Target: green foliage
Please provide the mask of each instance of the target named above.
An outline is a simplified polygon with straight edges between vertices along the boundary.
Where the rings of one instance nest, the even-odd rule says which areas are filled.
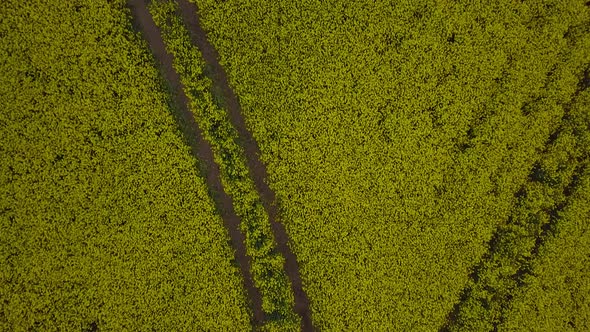
[[[261,291],[263,311],[267,314],[268,322],[263,328],[267,330],[299,330],[300,318],[293,312],[294,300],[289,281],[284,270],[284,259],[277,251],[268,216],[262,205],[254,184],[249,175],[243,151],[239,144],[237,131],[233,128],[226,112],[215,98],[212,81],[204,75],[205,64],[198,49],[191,45],[190,35],[177,15],[178,5],[172,1],[153,1],[149,7],[156,23],[162,30],[162,35],[168,50],[174,57],[174,67],[179,74],[196,120],[203,131],[206,139],[212,146],[216,163],[220,166],[222,182],[225,191],[231,196],[236,213],[241,219],[241,228],[246,238],[246,252],[252,259],[251,270],[255,285]]]
[[[476,280],[470,287],[466,298],[461,304],[454,320],[447,328],[451,331],[486,331],[495,330],[505,319],[505,313],[511,305],[514,294],[519,292],[518,288],[529,282],[533,267],[538,265],[537,260],[543,260],[542,254],[537,258],[539,250],[544,250],[546,241],[551,242],[555,232],[569,222],[581,222],[562,220],[562,214],[576,204],[577,196],[572,194],[584,190],[583,180],[590,156],[590,144],[588,128],[590,128],[590,114],[587,109],[590,99],[590,90],[586,89],[578,92],[570,104],[565,105],[564,119],[540,159],[533,168],[529,179],[517,194],[517,202],[506,224],[500,226],[491,244],[490,253],[475,272]],[[567,310],[575,311],[574,306],[570,306]]]
[[[191,0],[199,6],[203,24],[238,96],[250,130],[259,144],[270,176],[269,183],[278,196],[284,222],[300,265],[305,290],[310,298],[314,322],[321,330],[435,330],[443,326],[469,280],[469,274],[488,250],[488,244],[496,229],[505,224],[518,202],[516,195],[541,157],[547,141],[560,124],[565,108],[576,91],[581,73],[588,65],[588,8],[583,1],[343,1]]]
[[[191,0],[199,6],[201,20],[238,96],[248,126],[259,145],[289,238],[311,306],[314,325],[321,331],[523,330],[549,331],[590,330],[590,172],[590,9],[585,0],[480,1]],[[0,7],[0,230],[0,330],[90,331],[95,330],[251,330],[245,295],[224,228],[171,113],[171,101],[145,43],[133,32],[125,0],[25,1],[7,0]],[[175,11],[175,2],[154,1],[150,9],[161,30],[190,100],[192,110],[220,166],[223,185],[240,217],[255,286],[261,290],[267,321],[262,330],[299,330],[300,321],[293,311],[294,298],[264,209],[250,176],[236,130],[232,127],[201,56]]]
[[[182,139],[170,110],[168,99],[146,45],[132,29],[129,13],[123,0],[32,1],[8,0],[0,4],[0,109],[0,325],[1,331],[134,331],[215,330],[244,331],[249,329],[249,313],[239,271],[234,264],[229,239],[188,148]]]
[[[590,222],[590,173],[586,162],[585,170],[578,179],[578,185],[567,206],[559,215],[560,220],[554,232],[539,251],[539,258],[535,260],[530,268],[531,273],[525,278],[525,285],[514,292],[514,298],[511,302],[509,310],[505,314],[505,319],[498,327],[498,331],[512,331],[516,330],[539,331],[585,331],[590,329]]]

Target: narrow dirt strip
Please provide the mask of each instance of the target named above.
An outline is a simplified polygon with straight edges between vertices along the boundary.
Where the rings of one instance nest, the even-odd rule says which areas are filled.
[[[192,153],[203,165],[206,181],[214,199],[216,207],[220,214],[229,233],[233,248],[235,249],[234,256],[239,265],[253,314],[253,324],[257,326],[261,325],[265,318],[262,309],[262,300],[259,291],[254,285],[250,272],[251,260],[246,254],[244,235],[240,232],[239,225],[240,221],[233,208],[232,200],[224,191],[221,183],[219,166],[214,162],[213,153],[211,147],[204,139],[201,131],[188,107],[188,100],[178,74],[173,67],[173,56],[167,52],[159,29],[156,25],[148,10],[146,0],[129,0],[128,5],[131,10],[135,27],[141,32],[143,37],[147,42],[154,56],[159,63],[162,73],[173,91],[175,102],[179,112],[177,120],[191,146]]]
[[[289,239],[283,224],[279,222],[279,216],[275,194],[265,181],[267,177],[266,167],[259,158],[260,152],[257,143],[246,126],[237,97],[229,84],[227,75],[218,60],[219,56],[215,49],[208,40],[207,36],[200,23],[197,6],[187,0],[177,0],[180,8],[182,18],[191,35],[193,42],[199,49],[211,72],[213,82],[220,91],[224,99],[226,108],[233,126],[237,129],[246,157],[249,170],[270,220],[278,249],[285,259],[285,270],[290,280],[295,298],[295,311],[302,317],[302,331],[314,331],[311,318],[309,300],[303,289],[302,282],[299,272],[299,267],[296,257],[288,245]]]

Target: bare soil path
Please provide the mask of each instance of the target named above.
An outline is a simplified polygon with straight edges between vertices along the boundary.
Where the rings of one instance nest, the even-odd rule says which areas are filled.
[[[265,318],[262,309],[262,300],[259,290],[255,287],[249,271],[251,265],[250,258],[246,255],[245,238],[239,228],[240,221],[233,208],[232,200],[224,191],[221,183],[219,166],[214,162],[213,153],[211,147],[204,138],[201,131],[188,107],[188,100],[178,74],[173,67],[173,56],[167,52],[159,30],[147,8],[147,0],[129,0],[128,5],[131,10],[135,27],[141,32],[143,37],[147,42],[155,58],[159,63],[162,74],[170,86],[178,112],[176,113],[178,123],[191,147],[192,153],[202,164],[202,171],[211,194],[214,199],[216,207],[220,214],[229,233],[233,248],[235,249],[234,258],[238,262],[241,272],[253,315],[253,326],[261,325]]]
[[[257,143],[246,126],[238,99],[230,85],[225,71],[219,62],[219,55],[215,49],[208,40],[206,33],[201,26],[197,6],[187,0],[177,0],[180,8],[180,14],[186,26],[190,32],[193,43],[199,48],[209,68],[214,84],[221,94],[233,126],[237,129],[240,139],[240,143],[245,152],[248,166],[250,173],[262,200],[263,205],[268,214],[279,251],[286,260],[285,267],[286,273],[290,280],[295,298],[295,312],[302,317],[302,331],[314,331],[311,318],[309,300],[303,289],[302,282],[299,272],[299,267],[296,257],[288,245],[289,239],[283,224],[279,222],[279,216],[275,193],[270,188],[265,181],[267,177],[266,166],[260,161],[260,151]]]

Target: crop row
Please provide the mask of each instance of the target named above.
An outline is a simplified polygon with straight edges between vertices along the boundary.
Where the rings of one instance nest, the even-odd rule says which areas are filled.
[[[502,324],[515,293],[527,283],[532,273],[532,266],[537,265],[537,254],[543,250],[544,242],[553,237],[563,223],[580,221],[563,221],[562,215],[577,199],[576,193],[583,189],[583,184],[590,153],[590,133],[583,129],[590,126],[590,117],[584,105],[588,105],[589,90],[582,90],[566,105],[563,120],[553,135],[539,161],[534,165],[528,180],[516,194],[516,203],[505,224],[500,225],[490,243],[490,250],[473,273],[474,277],[455,313],[450,317],[452,321],[445,329],[452,331],[484,331],[495,330]],[[551,105],[551,99],[543,98],[537,101],[543,105]],[[569,308],[574,313],[575,308]]]
[[[293,312],[294,300],[289,281],[284,270],[284,259],[277,250],[268,216],[263,206],[247,168],[243,150],[240,146],[237,132],[231,123],[219,95],[216,95],[212,81],[203,73],[206,69],[205,63],[197,47],[192,44],[190,35],[178,14],[178,4],[173,1],[151,1],[150,10],[156,23],[160,27],[168,52],[174,56],[174,66],[180,77],[190,101],[190,108],[204,133],[205,138],[212,146],[216,163],[219,165],[224,190],[231,196],[236,213],[241,219],[240,227],[246,238],[246,253],[252,258],[251,271],[255,286],[259,289],[262,296],[262,308],[267,318],[264,329],[298,330],[300,325],[299,317]]]
[[[200,8],[201,20],[239,98],[248,125],[262,152],[261,159],[267,164],[270,186],[276,193],[292,247],[299,260],[304,287],[310,299],[314,322],[322,330],[434,330],[443,326],[469,281],[471,272],[486,253],[495,230],[507,221],[517,202],[515,195],[524,184],[552,133],[560,126],[564,105],[570,101],[588,57],[581,45],[570,52],[570,47],[588,37],[583,27],[590,13],[581,1],[536,1],[532,3],[465,1],[427,3],[422,1],[364,2],[310,0],[301,2],[249,0],[192,0]],[[536,102],[540,97],[552,103]]]
[[[590,269],[590,183],[590,113],[588,109],[590,102],[590,82],[586,81],[584,89],[576,97],[574,103],[570,105],[570,114],[563,134],[558,137],[552,149],[562,152],[553,154],[557,156],[544,165],[544,175],[550,184],[556,184],[546,192],[554,191],[560,197],[559,183],[569,176],[573,167],[576,169],[565,192],[568,196],[567,204],[550,218],[555,219],[542,238],[543,244],[538,249],[536,259],[529,264],[521,277],[521,287],[511,294],[514,298],[504,312],[504,321],[498,326],[498,330],[513,330],[517,329],[538,330],[586,330],[590,328],[590,318],[588,308]]]
[[[248,306],[239,271],[233,264],[234,258],[228,235],[209,195],[204,180],[198,175],[198,162],[192,157],[178,129],[170,107],[170,101],[147,46],[133,30],[124,0],[10,1],[0,3],[0,59],[0,155],[0,331],[137,331],[212,330],[245,331],[250,329]]]
[[[504,320],[498,327],[498,331],[528,330],[533,331],[563,331],[567,330],[576,331],[582,331],[590,329],[590,312],[588,307],[590,271],[590,212],[590,175],[587,162],[584,171],[579,177],[577,185],[566,208],[559,213],[559,222],[539,250],[538,258],[529,266],[529,272],[523,281],[524,285],[513,293],[513,298],[504,315]]]

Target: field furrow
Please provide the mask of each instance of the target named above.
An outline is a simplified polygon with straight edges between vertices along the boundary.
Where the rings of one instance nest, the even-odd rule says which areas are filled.
[[[190,0],[198,5],[202,24],[239,99],[246,124],[259,146],[261,160],[267,165],[269,187],[276,193],[280,214],[298,261],[304,288],[309,296],[313,322],[320,330],[437,330],[446,323],[447,317],[471,281],[470,276],[487,252],[496,229],[506,223],[518,201],[516,197],[560,123],[588,61],[587,32],[588,8],[580,1],[525,4],[507,1],[409,2],[318,1],[288,2]]]
[[[247,295],[226,228],[207,189],[207,183],[199,173],[199,161],[194,158],[173,114],[173,103],[146,43],[133,29],[131,16],[124,0],[32,1],[3,1],[0,8],[0,173],[0,331],[179,331],[208,330],[247,331],[251,329]]]
[[[0,330],[12,331],[495,331],[590,331],[590,4],[588,0],[67,0],[7,0],[0,4],[0,262]]]
[[[213,195],[219,211],[230,235],[232,246],[235,250],[235,257],[241,269],[244,285],[248,292],[255,324],[260,324],[264,319],[262,308],[262,300],[259,290],[255,287],[250,274],[252,263],[245,246],[246,239],[240,230],[240,220],[234,209],[231,197],[225,193],[221,181],[219,165],[215,164],[212,148],[204,139],[201,131],[189,109],[189,100],[185,93],[181,78],[175,70],[173,64],[173,56],[167,52],[160,31],[150,14],[145,0],[131,0],[129,4],[137,26],[148,43],[153,54],[163,70],[164,76],[170,85],[175,98],[175,105],[179,110],[181,118],[181,126],[185,131],[187,139],[191,144],[193,155],[204,164],[207,184]]]

